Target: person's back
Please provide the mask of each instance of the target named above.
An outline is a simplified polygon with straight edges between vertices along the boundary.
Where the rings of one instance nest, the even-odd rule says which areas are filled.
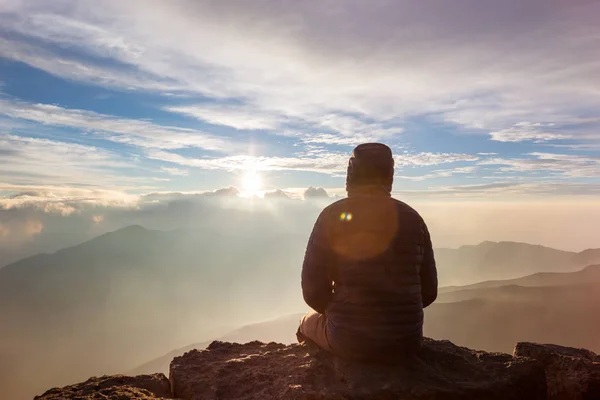
[[[356,147],[350,160],[347,185],[348,197],[329,206],[320,214],[308,244],[302,272],[302,289],[307,304],[317,311],[304,317],[299,330],[299,339],[309,338],[323,348],[346,358],[382,361],[419,347],[422,336],[423,308],[432,303],[437,296],[437,276],[431,241],[426,225],[417,212],[407,205],[390,196],[393,173],[393,161],[389,147],[379,144],[367,144]]]

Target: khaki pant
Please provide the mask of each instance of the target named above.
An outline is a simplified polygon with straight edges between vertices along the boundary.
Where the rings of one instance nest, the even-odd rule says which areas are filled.
[[[298,341],[301,343],[308,340],[325,350],[331,352],[332,350],[327,335],[327,331],[326,316],[312,310],[301,319],[297,334]]]

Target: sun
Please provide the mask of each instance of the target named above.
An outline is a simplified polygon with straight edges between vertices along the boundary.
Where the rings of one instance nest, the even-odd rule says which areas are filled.
[[[249,170],[244,174],[242,183],[244,191],[246,195],[251,196],[255,195],[261,188],[261,178],[259,174],[254,170]]]

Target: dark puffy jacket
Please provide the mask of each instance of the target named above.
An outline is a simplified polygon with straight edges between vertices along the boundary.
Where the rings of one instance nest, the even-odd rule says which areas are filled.
[[[343,357],[359,359],[381,359],[399,352],[403,353],[419,346],[422,336],[423,310],[437,298],[437,274],[431,240],[427,227],[420,215],[408,205],[394,199],[383,189],[351,192],[348,197],[329,206],[320,215],[315,225],[308,244],[302,271],[302,288],[305,302],[315,310],[326,315],[329,341],[335,353]]]

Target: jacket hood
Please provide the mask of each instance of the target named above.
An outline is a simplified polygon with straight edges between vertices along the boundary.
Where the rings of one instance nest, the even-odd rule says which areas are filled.
[[[354,149],[348,163],[346,182],[346,189],[349,193],[358,191],[360,187],[381,187],[389,193],[391,193],[393,181],[394,169],[394,161],[391,149],[387,145],[380,143],[366,143],[358,146]]]

